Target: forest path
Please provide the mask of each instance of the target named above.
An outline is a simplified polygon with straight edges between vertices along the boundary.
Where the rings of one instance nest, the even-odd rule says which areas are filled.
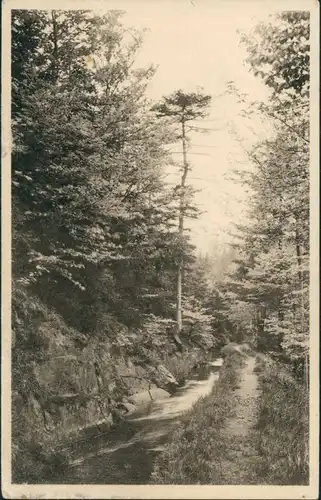
[[[244,360],[245,364],[241,371],[241,379],[235,393],[237,399],[237,403],[235,409],[235,414],[230,418],[222,431],[228,452],[221,461],[221,469],[224,480],[222,484],[235,484],[244,485],[256,483],[256,472],[258,463],[260,458],[253,444],[252,431],[257,422],[258,410],[258,398],[259,394],[257,374],[254,372],[255,362],[255,356],[247,356]]]

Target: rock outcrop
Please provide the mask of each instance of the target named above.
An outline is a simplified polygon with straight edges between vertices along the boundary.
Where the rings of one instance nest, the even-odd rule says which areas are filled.
[[[115,320],[113,320],[113,329],[108,332],[108,322],[105,326],[106,331],[101,334],[85,335],[72,328],[56,313],[50,310],[37,298],[25,295],[20,297],[14,308],[14,335],[12,380],[13,384],[13,453],[16,464],[35,443],[35,457],[44,455],[39,450],[45,450],[48,456],[65,442],[76,437],[80,431],[98,425],[107,428],[121,420],[122,416],[135,411],[137,405],[161,398],[169,397],[171,391],[178,385],[177,377],[192,359],[195,366],[205,352],[199,347],[187,347],[184,355],[178,352],[171,336],[157,339],[158,343],[157,347],[139,338],[140,332],[131,332],[120,323],[115,334]],[[31,474],[29,469],[24,475],[14,480],[21,480]],[[186,356],[188,349],[192,355],[189,360]],[[42,457],[43,467],[48,466]],[[164,345],[158,345],[161,339]],[[21,467],[25,467],[22,458]],[[176,370],[174,376],[171,370]],[[21,470],[19,465],[15,470]]]

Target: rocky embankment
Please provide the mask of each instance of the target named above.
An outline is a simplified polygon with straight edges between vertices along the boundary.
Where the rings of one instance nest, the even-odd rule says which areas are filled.
[[[13,451],[17,474],[16,481],[25,481],[36,474],[37,467],[49,467],[49,463],[55,455],[55,451],[64,441],[76,438],[80,431],[93,426],[103,424],[105,428],[115,425],[127,414],[135,410],[136,406],[145,402],[165,397],[177,387],[213,346],[213,337],[197,329],[190,333],[186,341],[183,336],[183,349],[178,347],[171,334],[160,334],[155,347],[153,340],[140,331],[130,331],[110,317],[104,332],[90,336],[83,334],[67,325],[60,316],[46,308],[39,300],[34,299],[28,303],[21,301],[14,311],[13,380]],[[21,456],[25,457],[19,464]],[[26,460],[26,453],[30,459]],[[30,469],[25,465],[29,463]]]

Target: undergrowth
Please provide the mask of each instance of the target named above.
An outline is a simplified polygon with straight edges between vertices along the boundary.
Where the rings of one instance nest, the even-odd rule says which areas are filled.
[[[219,484],[221,476],[220,462],[215,460],[215,456],[221,456],[227,453],[226,446],[226,441],[221,434],[225,421],[232,416],[237,401],[237,397],[234,392],[239,382],[239,372],[243,364],[243,357],[238,353],[234,353],[227,358],[221,370],[220,377],[209,396],[202,398],[184,415],[172,436],[171,441],[157,458],[151,478],[151,482],[155,484]]]
[[[278,363],[270,362],[261,359],[257,361],[255,370],[258,374],[260,387],[259,416],[255,434],[256,446],[261,457],[259,468],[256,472],[258,476],[258,483],[278,485],[299,485],[308,484],[309,466],[308,462],[309,458],[308,444],[309,438],[309,408],[308,391],[306,387],[285,370],[281,368]]]
[[[200,350],[199,353],[192,351],[187,351],[178,356],[169,355],[165,352],[162,358],[162,361],[164,365],[175,378],[180,385],[184,382],[189,375],[193,369],[202,358],[204,356],[204,352]]]

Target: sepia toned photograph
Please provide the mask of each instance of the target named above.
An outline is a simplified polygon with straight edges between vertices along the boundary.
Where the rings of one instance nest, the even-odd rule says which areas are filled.
[[[316,53],[318,2],[220,1],[196,0],[130,1],[24,4],[6,3],[2,22],[7,42],[2,52],[4,89],[2,142],[3,146],[2,214],[3,234],[3,301],[2,434],[4,497],[29,498],[163,498],[317,498],[318,490],[318,234],[318,62],[312,63]]]

